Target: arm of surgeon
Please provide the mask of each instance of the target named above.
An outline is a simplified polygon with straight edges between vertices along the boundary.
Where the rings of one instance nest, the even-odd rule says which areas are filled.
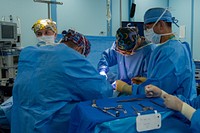
[[[166,106],[167,107],[174,110],[181,112],[185,117],[191,121],[191,119],[193,115],[196,110],[197,109],[195,109],[175,96],[169,94],[157,87],[153,85],[147,85],[145,88],[145,92],[147,97],[161,97],[164,101],[164,103]]]

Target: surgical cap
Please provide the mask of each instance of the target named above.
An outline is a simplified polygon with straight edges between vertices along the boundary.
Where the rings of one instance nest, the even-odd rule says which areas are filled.
[[[34,32],[35,34],[38,30],[49,29],[51,30],[55,33],[57,33],[56,22],[53,21],[49,19],[41,19],[39,20],[35,23],[34,24],[32,27],[32,29]]]
[[[67,31],[64,30],[62,33],[64,37],[63,38],[62,42],[72,41],[74,43],[79,47],[83,47],[83,52],[82,54],[86,56],[90,53],[91,45],[88,39],[83,35],[82,34],[75,31],[71,29],[70,29]]]
[[[159,19],[160,15],[161,16],[160,20],[162,20],[166,22],[173,22],[173,18],[172,15],[167,9],[163,8],[152,8],[150,9],[145,12],[144,19],[144,24],[155,22]]]
[[[116,37],[117,45],[116,45],[118,49],[126,51],[128,50],[132,50],[135,46],[137,42],[138,36],[138,30],[134,27],[121,27],[123,28],[119,28],[116,33]]]

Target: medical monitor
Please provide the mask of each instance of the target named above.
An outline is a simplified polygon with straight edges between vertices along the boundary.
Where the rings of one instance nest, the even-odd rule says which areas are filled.
[[[15,23],[10,22],[0,21],[0,42],[13,42],[17,40],[17,24]]]
[[[133,26],[137,27],[139,31],[138,31],[140,36],[144,36],[143,28],[144,22],[134,22],[126,21],[122,21],[122,27],[125,27],[129,26],[129,27]]]

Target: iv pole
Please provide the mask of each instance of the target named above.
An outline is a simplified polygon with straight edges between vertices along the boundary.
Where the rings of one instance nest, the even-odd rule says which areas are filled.
[[[48,5],[48,17],[50,20],[51,15],[50,17],[50,4],[54,4],[63,5],[63,2],[50,1],[42,0],[33,0],[34,2],[45,3]]]

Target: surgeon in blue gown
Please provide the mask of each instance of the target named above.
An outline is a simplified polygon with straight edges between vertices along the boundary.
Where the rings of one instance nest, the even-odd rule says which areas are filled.
[[[81,34],[72,30],[68,30],[65,34],[61,44],[50,43],[46,43],[46,45],[30,46],[24,48],[21,52],[18,65],[18,71],[13,90],[13,102],[11,120],[11,133],[63,133],[68,132],[68,129],[70,117],[70,113],[72,109],[78,102],[87,100],[104,98],[112,95],[112,88],[104,76],[99,75],[98,71],[95,69],[85,57],[89,54],[90,48],[90,42]],[[41,30],[52,29],[51,22],[44,23],[38,22],[33,25],[33,29],[36,35]],[[51,39],[44,37],[40,40],[51,40]],[[46,32],[41,32],[40,36],[42,37]]]
[[[143,39],[145,38],[140,37],[138,33],[138,29],[135,27],[122,27],[117,30],[116,35],[116,40],[113,44],[111,48],[107,49],[102,53],[101,58],[98,64],[98,71],[99,71],[101,75],[103,75],[107,76],[107,73],[110,71],[109,68],[115,65],[118,65],[118,74],[117,79],[119,79],[126,82],[126,83],[131,84],[131,79],[135,77],[146,77],[147,75],[147,69],[151,52],[153,51],[156,46],[153,44],[148,43]]]
[[[180,94],[189,99],[193,99],[197,95],[196,90],[194,69],[195,69],[190,50],[188,45],[186,42],[182,43],[176,38],[172,31],[172,23],[174,23],[174,19],[171,14],[167,9],[161,8],[152,8],[147,10],[144,16],[144,28],[145,26],[144,34],[147,39],[153,43],[157,44],[157,46],[153,52],[152,52],[147,71],[147,80],[140,85],[134,84],[130,86],[120,80],[116,82],[116,89],[120,92],[127,92],[133,94],[144,94],[144,86],[149,85],[147,84],[152,84],[161,88],[165,91],[170,94],[176,95]]]
[[[200,132],[200,112],[200,96],[197,97],[192,100],[187,99],[181,95],[178,95],[178,97],[171,95],[167,93],[161,89],[153,85],[147,85],[146,87],[145,85],[145,90],[147,98],[148,97],[160,97],[164,99],[164,103],[166,106],[167,107],[176,111],[178,111],[182,113],[187,119],[191,121],[190,126],[191,130],[193,133],[197,133]]]

